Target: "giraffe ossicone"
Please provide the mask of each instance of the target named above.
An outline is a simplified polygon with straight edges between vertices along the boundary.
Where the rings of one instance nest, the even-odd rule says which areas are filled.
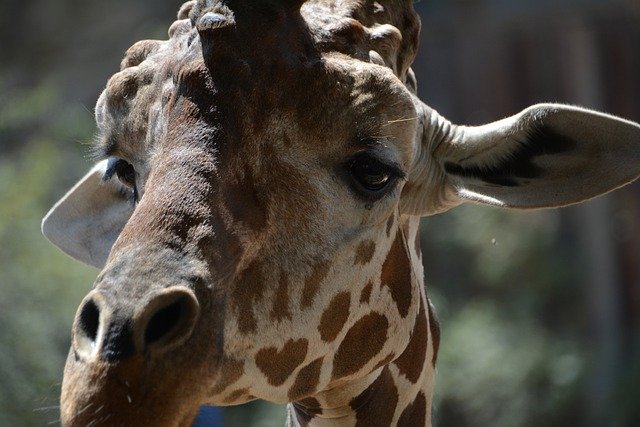
[[[43,233],[66,253],[101,270],[92,289],[78,308],[62,385],[61,418],[64,425],[189,425],[201,404],[233,405],[259,399],[288,404],[290,425],[429,426],[440,332],[434,311],[425,293],[418,230],[420,216],[438,214],[466,202],[520,209],[563,206],[589,199],[635,180],[640,173],[640,125],[619,118],[571,106],[548,104],[533,106],[512,117],[479,128],[454,125],[417,99],[415,77],[410,67],[416,53],[420,23],[410,0],[347,1],[203,0],[184,3],[166,41],[142,41],[132,46],[96,104],[97,148],[104,158],[61,199],[43,220]]]

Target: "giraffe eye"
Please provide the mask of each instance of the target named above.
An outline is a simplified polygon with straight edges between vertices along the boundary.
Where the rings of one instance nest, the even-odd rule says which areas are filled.
[[[113,157],[108,160],[107,168],[103,178],[106,181],[110,180],[115,175],[120,183],[132,190],[134,202],[138,200],[138,194],[136,184],[136,172],[133,166],[125,160]]]
[[[116,170],[116,175],[121,183],[131,188],[135,188],[135,171],[132,165],[123,161],[121,161],[118,168]]]
[[[105,180],[109,180],[115,175],[122,184],[134,190],[136,183],[135,179],[136,175],[134,167],[129,163],[124,160],[116,158],[111,158],[108,163],[106,171],[104,177]]]
[[[349,165],[349,171],[355,182],[356,188],[370,197],[381,196],[384,192],[396,179],[402,175],[396,168],[385,164],[373,157],[367,154],[361,154],[352,159]]]

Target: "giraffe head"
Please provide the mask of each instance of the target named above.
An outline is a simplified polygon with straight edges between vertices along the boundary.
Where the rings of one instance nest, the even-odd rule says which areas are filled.
[[[266,0],[248,2],[209,0],[184,4],[165,41],[141,41],[130,48],[96,105],[97,149],[103,159],[50,212],[42,224],[45,235],[70,255],[102,269],[93,288],[80,305],[73,327],[62,392],[62,420],[67,425],[85,425],[91,422],[182,425],[189,422],[200,404],[234,405],[258,398],[278,402],[295,402],[363,382],[364,388],[380,379],[388,363],[396,363],[395,373],[412,384],[432,383],[432,371],[423,371],[429,352],[434,363],[436,349],[419,323],[429,310],[424,296],[416,235],[417,217],[443,212],[466,201],[516,208],[561,206],[589,198],[633,180],[640,172],[640,128],[630,122],[572,107],[540,105],[492,125],[476,128],[455,126],[416,99],[411,63],[417,48],[419,22],[409,0],[381,2]],[[395,420],[414,402],[399,404]],[[417,359],[406,362],[408,348]]]

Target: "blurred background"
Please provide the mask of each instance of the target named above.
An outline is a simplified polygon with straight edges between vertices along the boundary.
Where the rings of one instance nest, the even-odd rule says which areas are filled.
[[[640,184],[635,184],[589,203],[561,210],[522,213],[467,206],[424,221],[422,240],[429,293],[440,315],[443,344],[439,358],[434,426],[640,426]],[[47,210],[90,166],[87,145],[94,129],[92,108],[108,77],[115,72],[126,48],[139,39],[163,38],[181,2],[172,1],[0,0],[0,284],[0,427],[57,425],[60,382],[74,312],[98,273],[64,256],[41,237],[38,223]],[[640,121],[640,0],[424,0],[415,5],[423,20],[422,46],[415,66],[421,98],[456,123],[479,124],[513,114],[533,103],[551,101],[578,104]],[[284,426],[284,407],[259,402],[224,410],[225,426]]]

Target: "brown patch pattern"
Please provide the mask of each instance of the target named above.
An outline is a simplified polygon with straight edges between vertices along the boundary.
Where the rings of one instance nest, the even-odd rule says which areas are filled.
[[[400,313],[403,318],[408,315],[412,298],[411,277],[411,265],[409,255],[403,243],[403,239],[401,231],[398,232],[385,261],[382,268],[381,277],[381,285],[388,287]]]
[[[428,333],[427,316],[421,299],[419,312],[416,318],[414,326],[409,343],[401,355],[394,363],[398,368],[401,374],[405,375],[407,379],[413,383],[417,382],[424,368],[425,359],[427,350],[428,338]]]
[[[349,292],[341,292],[332,299],[327,308],[322,314],[320,323],[318,327],[322,340],[326,342],[331,342],[336,338],[344,326],[348,318],[351,298]]]
[[[323,262],[317,265],[316,265],[310,276],[306,278],[301,300],[302,307],[310,307],[312,304],[314,299],[318,292],[320,284],[324,280],[327,275],[329,271],[330,266],[328,262]]]
[[[363,289],[360,296],[360,302],[363,303],[369,303],[373,286],[373,285],[372,281],[369,281],[365,287]]]
[[[439,321],[436,314],[433,306],[429,300],[428,305],[429,324],[431,335],[433,342],[433,350],[432,365],[435,367],[437,360],[438,353],[439,349],[440,339],[440,328]]]
[[[356,427],[387,427],[391,425],[399,397],[397,388],[394,383],[392,375],[388,367],[385,367],[378,378],[364,391],[350,402],[350,406],[356,413]]]
[[[291,320],[291,314],[289,306],[289,293],[288,295],[289,282],[288,278],[284,273],[281,273],[279,284],[274,297],[271,313],[270,313],[272,320],[279,322],[285,319]]]
[[[356,254],[355,258],[354,265],[365,265],[369,263],[372,259],[375,252],[376,246],[375,242],[369,240],[365,240],[359,244],[356,250]]]
[[[253,308],[259,301],[262,296],[265,281],[259,265],[253,264],[242,272],[232,291],[232,302],[237,311],[238,326],[241,333],[255,332],[257,326],[253,310]]]
[[[255,358],[256,365],[268,379],[269,384],[276,386],[282,385],[299,365],[304,361],[308,350],[308,340],[303,338],[298,340],[290,339],[279,352],[277,347],[264,348],[258,351]]]
[[[407,427],[426,426],[426,414],[427,406],[426,397],[423,392],[420,392],[412,403],[406,407],[399,418],[397,426],[400,427]]]
[[[293,385],[288,392],[288,396],[291,402],[309,395],[315,392],[319,382],[322,364],[324,358],[322,357],[311,362],[300,370]]]
[[[340,344],[334,358],[334,365],[332,375],[332,379],[340,378],[355,373],[362,368],[374,357],[381,351],[387,339],[387,331],[389,324],[387,318],[383,315],[376,312],[372,312],[358,320],[349,330]]]

